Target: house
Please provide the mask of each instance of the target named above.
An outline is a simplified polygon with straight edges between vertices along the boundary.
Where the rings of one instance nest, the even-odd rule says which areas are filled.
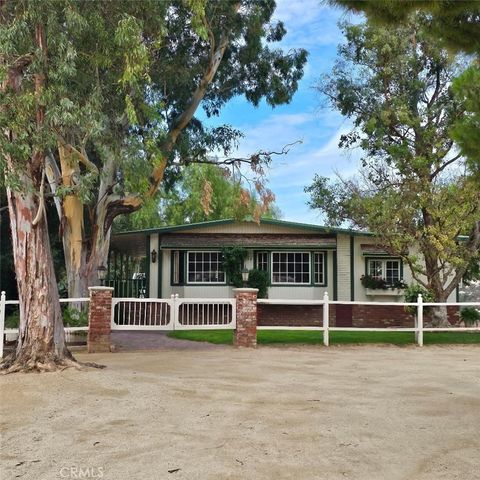
[[[115,286],[117,296],[142,296],[159,298],[177,294],[181,297],[198,297],[217,298],[233,297],[233,288],[222,266],[221,248],[232,246],[242,246],[249,252],[244,266],[250,269],[255,268],[267,271],[271,282],[268,292],[268,299],[321,300],[326,291],[331,300],[346,301],[373,301],[390,302],[403,301],[403,291],[397,288],[369,289],[362,284],[361,277],[365,275],[383,278],[389,286],[401,281],[408,284],[413,282],[411,272],[400,258],[393,257],[380,247],[374,235],[358,231],[263,218],[260,222],[226,219],[185,225],[158,228],[117,234],[112,237],[109,261],[109,276],[111,284]],[[346,325],[355,324],[355,305],[337,305],[335,316],[345,318]],[[383,317],[391,316],[391,307],[384,308]],[[410,321],[412,316],[406,316],[404,322]],[[456,301],[455,294],[448,301]],[[366,319],[371,314],[363,312]]]

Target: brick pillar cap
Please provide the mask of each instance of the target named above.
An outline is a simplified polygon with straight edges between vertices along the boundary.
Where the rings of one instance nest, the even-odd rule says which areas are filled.
[[[240,293],[258,293],[259,289],[255,288],[237,288],[233,289],[233,291],[235,294]]]
[[[113,291],[114,289],[114,287],[100,286],[91,286],[93,287],[88,287],[88,290],[91,291]]]

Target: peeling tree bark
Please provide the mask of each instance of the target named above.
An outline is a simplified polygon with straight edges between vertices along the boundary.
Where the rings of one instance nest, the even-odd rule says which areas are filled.
[[[15,350],[1,363],[1,368],[7,372],[55,370],[59,366],[77,365],[66,346],[56,278],[54,270],[45,211],[41,206],[42,192],[45,161],[45,154],[38,149],[33,154],[26,166],[19,173],[15,160],[9,155],[5,156],[7,164],[7,174],[16,172],[22,185],[22,192],[14,191],[7,187],[7,196],[12,236],[13,255],[19,296],[20,314],[19,334]],[[44,75],[40,72],[35,75],[35,97],[37,101],[37,108],[35,121],[37,129],[41,129],[44,121],[45,111],[40,99],[45,80]],[[13,65],[0,88],[20,92],[22,79],[23,68]],[[46,55],[46,41],[43,27],[38,25],[35,32],[36,45]],[[11,142],[15,142],[15,134],[7,128],[3,131]]]
[[[66,346],[57,285],[52,258],[45,214],[36,226],[32,226],[32,221],[38,209],[38,202],[32,193],[21,194],[7,189],[8,204],[12,234],[13,251],[20,305],[20,316],[19,335],[15,351],[5,359],[2,367],[9,371],[24,370],[54,370],[59,365],[70,365],[74,359]],[[26,188],[33,187],[26,175],[23,179]]]
[[[74,298],[85,297],[87,288],[86,281],[83,271],[86,259],[86,250],[84,247],[84,208],[83,203],[76,193],[72,193],[65,196],[62,201],[62,217],[60,218],[68,289],[69,298]],[[58,147],[63,187],[75,188],[75,181],[80,175],[80,170],[77,157],[63,145],[59,143]],[[76,307],[81,308],[79,303]]]

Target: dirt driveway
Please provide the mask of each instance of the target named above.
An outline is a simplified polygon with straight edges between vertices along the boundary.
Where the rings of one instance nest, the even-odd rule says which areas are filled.
[[[116,480],[171,479],[280,479],[425,480],[480,479],[480,348],[475,346],[408,348],[367,346],[318,347],[261,348],[251,351],[223,347],[203,350],[176,350],[98,355],[77,354],[78,359],[106,363],[107,369],[82,372],[70,370],[52,374],[1,377],[1,480],[18,478],[35,480],[69,478],[100,478]]]

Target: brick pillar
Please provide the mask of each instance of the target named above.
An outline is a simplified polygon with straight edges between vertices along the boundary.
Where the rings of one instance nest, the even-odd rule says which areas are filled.
[[[110,338],[111,324],[112,300],[112,293],[114,289],[110,287],[95,286],[97,287],[89,287],[90,295],[90,300],[88,322],[89,327],[87,341],[88,353],[111,352]]]
[[[244,347],[255,348],[257,344],[257,297],[258,289],[252,288],[239,288],[234,290],[236,298],[236,328],[234,332],[234,345],[237,347]]]

